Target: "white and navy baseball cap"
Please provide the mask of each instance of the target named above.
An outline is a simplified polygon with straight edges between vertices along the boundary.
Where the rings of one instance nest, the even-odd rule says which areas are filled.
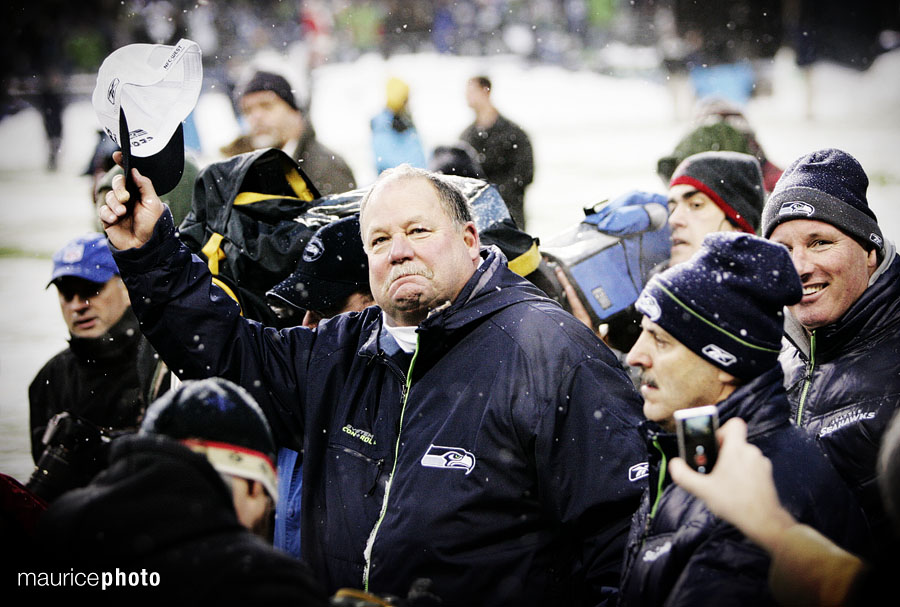
[[[103,129],[109,138],[122,149],[126,181],[133,195],[130,168],[135,167],[153,181],[156,192],[161,195],[170,191],[179,183],[184,167],[184,150],[183,123],[197,103],[202,83],[202,62],[199,44],[183,38],[175,45],[131,44],[118,49],[108,56],[101,65],[92,98],[93,107]]]

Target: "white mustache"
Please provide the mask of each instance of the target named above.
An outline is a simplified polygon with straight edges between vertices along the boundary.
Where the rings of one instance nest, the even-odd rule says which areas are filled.
[[[392,267],[388,277],[388,284],[404,276],[419,275],[429,279],[433,278],[433,272],[427,268],[418,264],[412,263],[406,263]]]

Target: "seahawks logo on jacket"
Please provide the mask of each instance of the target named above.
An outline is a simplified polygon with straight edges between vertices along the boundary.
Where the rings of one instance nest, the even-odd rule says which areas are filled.
[[[425,467],[465,470],[467,476],[474,468],[476,461],[475,456],[471,453],[461,448],[440,446],[432,444],[423,456],[421,460],[421,465]]]

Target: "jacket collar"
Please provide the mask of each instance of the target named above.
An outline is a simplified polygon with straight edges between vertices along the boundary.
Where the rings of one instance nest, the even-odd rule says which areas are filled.
[[[504,308],[524,300],[543,301],[557,303],[528,281],[507,269],[507,259],[502,251],[494,244],[481,249],[482,261],[454,301],[431,311],[425,320],[421,322],[417,330],[421,334],[432,336],[454,332],[476,322]],[[383,351],[385,339],[392,340],[383,327],[380,308],[372,307],[375,312],[367,318],[364,331],[368,334],[359,351],[361,355],[374,356]]]
[[[77,358],[84,361],[112,361],[119,360],[125,362],[134,358],[128,353],[135,348],[141,338],[141,334],[138,321],[131,307],[128,307],[118,322],[109,329],[104,335],[94,338],[75,337],[70,334],[69,344],[70,348]]]

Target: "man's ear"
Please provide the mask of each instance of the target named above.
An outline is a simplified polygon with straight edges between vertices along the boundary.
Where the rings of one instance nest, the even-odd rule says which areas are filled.
[[[723,370],[719,369],[717,375],[717,379],[724,384],[735,387],[739,386],[741,383],[736,377],[730,374]]]
[[[867,259],[867,264],[868,276],[871,277],[874,272],[877,268],[879,264],[877,251],[874,247],[868,252]]]
[[[256,498],[265,493],[265,489],[260,481],[252,480],[248,479],[247,484],[247,492],[250,497]]]
[[[466,223],[463,229],[463,239],[472,256],[473,260],[478,260],[480,256],[480,239],[475,223],[470,221]]]

